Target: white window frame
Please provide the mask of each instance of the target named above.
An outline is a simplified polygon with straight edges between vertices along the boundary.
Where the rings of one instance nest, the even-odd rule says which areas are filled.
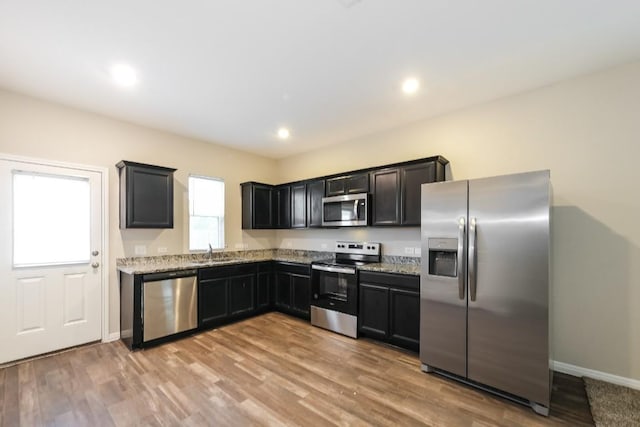
[[[208,250],[208,247],[194,247],[193,244],[191,231],[194,217],[213,217],[218,218],[218,227],[219,245],[214,245],[210,242],[209,242],[214,250],[223,250],[225,246],[225,218],[226,214],[225,193],[225,182],[223,178],[203,175],[190,174],[188,178],[188,219],[189,223],[188,228],[188,243],[189,251],[198,252]],[[223,205],[222,216],[216,216],[194,215],[193,212],[194,208],[192,190],[192,178],[195,179],[217,181],[222,184],[222,199],[221,201]]]

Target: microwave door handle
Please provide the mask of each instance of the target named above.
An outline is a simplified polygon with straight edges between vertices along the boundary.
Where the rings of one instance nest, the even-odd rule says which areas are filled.
[[[353,210],[354,214],[354,220],[358,220],[358,199],[354,200],[354,206]]]

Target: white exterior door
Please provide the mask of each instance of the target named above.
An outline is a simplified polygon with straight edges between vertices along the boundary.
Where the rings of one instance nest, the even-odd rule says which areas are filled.
[[[0,159],[0,262],[0,364],[101,339],[102,323],[103,216],[102,207],[102,179],[108,179],[99,172],[77,168],[46,165],[28,161]]]

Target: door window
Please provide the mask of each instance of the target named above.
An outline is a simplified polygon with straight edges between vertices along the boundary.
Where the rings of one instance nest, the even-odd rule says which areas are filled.
[[[43,265],[88,263],[90,259],[90,181],[84,177],[39,174],[33,172],[13,171],[13,267],[29,267]]]

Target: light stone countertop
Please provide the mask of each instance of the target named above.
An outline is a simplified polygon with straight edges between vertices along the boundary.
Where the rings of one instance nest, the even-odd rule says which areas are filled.
[[[117,270],[129,274],[146,274],[203,268],[235,265],[267,261],[276,261],[309,264],[313,261],[330,258],[334,255],[327,252],[279,249],[277,250],[261,250],[226,252],[214,253],[211,258],[204,254],[168,255],[152,257],[145,257],[123,258],[117,260]],[[369,271],[416,275],[420,274],[419,258],[414,258],[394,256],[383,256],[383,262],[367,264],[358,268],[363,271]]]

